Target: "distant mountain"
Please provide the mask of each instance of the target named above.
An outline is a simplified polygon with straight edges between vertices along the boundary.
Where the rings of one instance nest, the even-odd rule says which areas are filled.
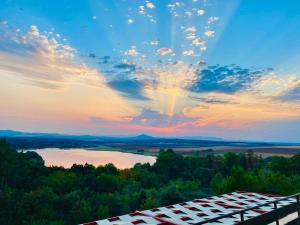
[[[86,135],[71,135],[67,134],[47,133],[35,133],[25,132],[10,130],[0,130],[0,137],[35,137],[52,138],[56,138],[73,139],[90,140],[94,140],[121,139],[140,140],[161,139],[158,137],[153,137],[145,134],[137,135],[139,136],[127,137],[114,137],[106,136]]]
[[[127,138],[127,139],[136,140],[145,140],[158,139],[162,139],[159,137],[155,137],[144,134],[143,134],[136,136]]]
[[[0,137],[30,137],[51,138],[73,139],[80,140],[92,141],[107,140],[135,140],[140,141],[153,140],[164,139],[162,140],[175,139],[189,140],[208,141],[219,141],[217,142],[235,141],[233,140],[225,139],[216,137],[196,136],[171,137],[155,137],[145,134],[129,137],[131,136],[125,137],[114,137],[108,136],[86,135],[71,135],[67,134],[49,133],[42,133],[26,132],[10,130],[0,130]]]
[[[0,137],[7,137],[18,136],[24,134],[23,132],[10,130],[0,130]]]
[[[133,136],[123,136],[123,137],[83,135],[74,135],[50,133],[34,133],[10,130],[0,130],[0,138],[4,136],[11,145],[16,149],[29,149],[52,148],[86,148],[102,146],[109,146],[114,148],[127,149],[155,148],[159,149],[164,148],[164,149],[171,148],[196,148],[203,147],[212,148],[215,146],[232,146],[245,148],[249,147],[262,146],[269,147],[275,144],[268,142],[257,142],[230,140],[221,138],[200,136],[167,137],[155,137],[144,134]]]
[[[136,141],[140,141],[144,142],[146,141],[151,142],[151,140],[156,141],[168,142],[169,141],[178,141],[182,140],[184,142],[191,142],[195,141],[212,142],[229,143],[227,142],[242,143],[259,143],[264,144],[269,143],[276,143],[274,142],[260,142],[256,141],[238,140],[220,138],[216,137],[202,136],[192,136],[170,137],[156,137],[145,134],[134,136],[108,136],[86,135],[74,135],[54,133],[41,133],[27,132],[11,130],[0,130],[0,137],[13,138],[31,138],[58,139],[83,141],[88,142],[86,141],[92,142],[90,141],[99,142],[107,142],[111,141],[114,142],[119,141],[123,142]],[[280,142],[280,144],[290,144],[288,143]]]
[[[35,133],[18,131],[10,130],[0,130],[0,137],[34,137],[51,138],[55,138],[74,139],[81,139],[85,140],[96,139],[94,138],[98,139],[101,137],[89,135],[70,135],[66,134],[48,133]]]

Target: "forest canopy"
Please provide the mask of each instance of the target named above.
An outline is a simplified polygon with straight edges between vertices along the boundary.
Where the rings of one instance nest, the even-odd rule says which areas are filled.
[[[300,154],[289,158],[275,156],[264,159],[254,154],[250,151],[244,154],[227,153],[223,156],[203,155],[184,156],[174,153],[171,149],[161,150],[154,165],[146,164],[136,164],[133,168],[120,170],[111,164],[96,167],[88,164],[81,165],[74,164],[69,170],[62,167],[46,167],[42,158],[36,152],[18,152],[10,147],[6,140],[0,140],[0,224],[15,225],[70,225],[128,213],[137,210],[147,209],[217,194],[239,190],[268,193],[285,195],[289,195],[300,191]]]

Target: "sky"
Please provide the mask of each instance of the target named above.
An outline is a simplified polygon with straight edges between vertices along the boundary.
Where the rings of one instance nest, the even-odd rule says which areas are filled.
[[[164,137],[205,136],[247,140],[300,142],[300,2],[292,0],[227,0],[64,0],[1,0],[0,5],[0,129],[9,129],[26,131],[123,136],[145,134]]]

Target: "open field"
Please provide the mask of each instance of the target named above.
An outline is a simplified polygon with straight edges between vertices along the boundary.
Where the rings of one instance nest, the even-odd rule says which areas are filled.
[[[175,152],[186,155],[197,154],[210,154],[221,155],[227,152],[244,153],[248,151],[248,150],[252,150],[255,154],[260,155],[264,158],[270,156],[281,156],[290,157],[296,154],[300,153],[300,146],[274,146],[270,147],[260,146],[253,147],[247,146],[249,147],[226,146],[212,146],[208,148],[206,147],[197,147],[199,146],[191,147],[171,147]],[[157,155],[161,148],[143,148],[143,146],[139,146],[138,148],[124,149],[122,150],[134,153],[142,153],[146,155]]]

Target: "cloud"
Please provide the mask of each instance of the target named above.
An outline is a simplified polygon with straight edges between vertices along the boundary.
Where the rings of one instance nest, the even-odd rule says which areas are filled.
[[[215,31],[211,30],[207,30],[209,31],[205,31],[204,34],[205,36],[210,37],[214,37],[215,33]]]
[[[186,35],[186,39],[189,40],[193,40],[197,38],[195,34],[194,33],[190,33]]]
[[[194,56],[195,54],[193,50],[185,50],[187,51],[183,51],[182,54],[184,56]]]
[[[135,63],[127,61],[123,61],[123,62],[116,64],[109,65],[110,69],[106,71],[106,83],[109,87],[118,92],[124,97],[131,100],[149,100],[149,98],[145,96],[144,91],[146,85],[149,80],[144,77],[143,78],[137,75],[139,73],[143,73],[143,69],[139,67]]]
[[[152,40],[154,41],[150,41],[150,45],[151,45],[155,46],[159,44],[159,41],[157,40]]]
[[[270,69],[247,69],[234,65],[226,66],[222,66],[216,65],[218,66],[210,66],[200,71],[197,78],[190,88],[191,91],[201,93],[210,92],[229,93],[233,93],[244,90],[249,89],[252,83],[267,73]]]
[[[132,125],[138,125],[145,128],[149,127],[158,128],[167,128],[169,127],[175,130],[178,129],[182,128],[189,125],[195,121],[195,119],[193,118],[189,118],[184,115],[181,113],[174,114],[172,117],[170,117],[157,111],[145,108],[144,108],[138,116],[132,117],[132,119],[130,123]]]
[[[166,55],[173,53],[172,49],[168,48],[161,48],[157,50],[157,53],[163,56]]]
[[[237,102],[234,98],[226,96],[214,95],[208,95],[204,97],[193,96],[189,96],[190,98],[191,99],[196,101],[200,103],[211,104],[237,104]]]
[[[126,55],[134,57],[140,54],[139,53],[138,51],[137,51],[135,46],[132,46],[131,49],[130,49],[125,52],[125,56]]]
[[[97,63],[101,64],[108,64],[111,57],[109,56],[104,56],[98,59],[102,60]]]
[[[155,6],[152,2],[146,1],[146,7],[150,9],[154,9],[155,7]]]
[[[196,121],[193,125],[197,127],[204,127],[215,126],[238,129],[253,126],[258,123],[268,121],[275,121],[285,119],[299,118],[300,112],[300,107],[290,103],[284,103],[278,104],[271,98],[264,98],[248,94],[247,92],[242,94],[236,94],[231,96],[233,102],[210,102],[210,100],[203,99],[204,101],[199,103],[197,106],[186,107],[183,111],[185,116],[190,117],[194,117]]]
[[[148,98],[143,95],[143,91],[144,83],[135,79],[130,79],[122,78],[118,77],[118,78],[111,80],[107,82],[108,86],[118,91],[124,96],[127,98],[131,99],[140,100],[148,100]]]
[[[300,80],[295,79],[289,87],[281,93],[275,99],[281,100],[282,101],[300,101]]]
[[[214,16],[211,16],[210,18],[209,16],[208,23],[209,24],[215,23],[214,22],[219,20],[219,17]]]
[[[60,89],[65,87],[67,83],[79,81],[79,82],[95,86],[103,84],[103,80],[100,75],[96,70],[90,68],[76,58],[76,51],[69,45],[60,42],[60,35],[52,34],[49,32],[41,32],[36,25],[32,25],[28,31],[24,33],[18,32],[13,32],[8,29],[2,30],[3,34],[0,38],[0,69],[8,73],[13,74],[23,79],[25,84],[33,85],[38,87],[52,89]]]
[[[136,66],[135,64],[125,63],[121,63],[114,66],[114,67],[118,69],[124,69],[128,71],[132,72],[136,70]]]
[[[185,32],[195,33],[197,30],[194,26],[190,27],[189,27],[185,29]]]
[[[205,14],[205,10],[201,9],[199,9],[198,11],[197,9],[197,13],[199,16],[203,16]]]
[[[193,40],[192,39],[192,44],[197,47],[201,46],[205,46],[205,42],[200,39],[201,38],[197,38]]]
[[[207,47],[206,46],[202,46],[201,48],[200,46],[200,51],[206,51],[207,49]]]
[[[148,131],[153,132],[167,133],[174,132],[180,132],[181,130],[195,122],[195,118],[189,118],[181,113],[176,114],[172,117],[168,117],[168,116],[157,111],[146,108],[143,108],[141,112],[134,116],[130,116],[124,117],[120,120],[116,121],[111,121],[105,120],[101,118],[95,117],[91,117],[90,120],[93,123],[97,125],[117,128],[120,130],[126,130],[127,132],[130,130],[142,132]]]
[[[145,7],[143,6],[139,6],[139,12],[138,10],[139,14],[143,14],[141,15],[145,14]]]
[[[97,58],[97,56],[93,53],[91,53],[87,56],[90,58]]]

